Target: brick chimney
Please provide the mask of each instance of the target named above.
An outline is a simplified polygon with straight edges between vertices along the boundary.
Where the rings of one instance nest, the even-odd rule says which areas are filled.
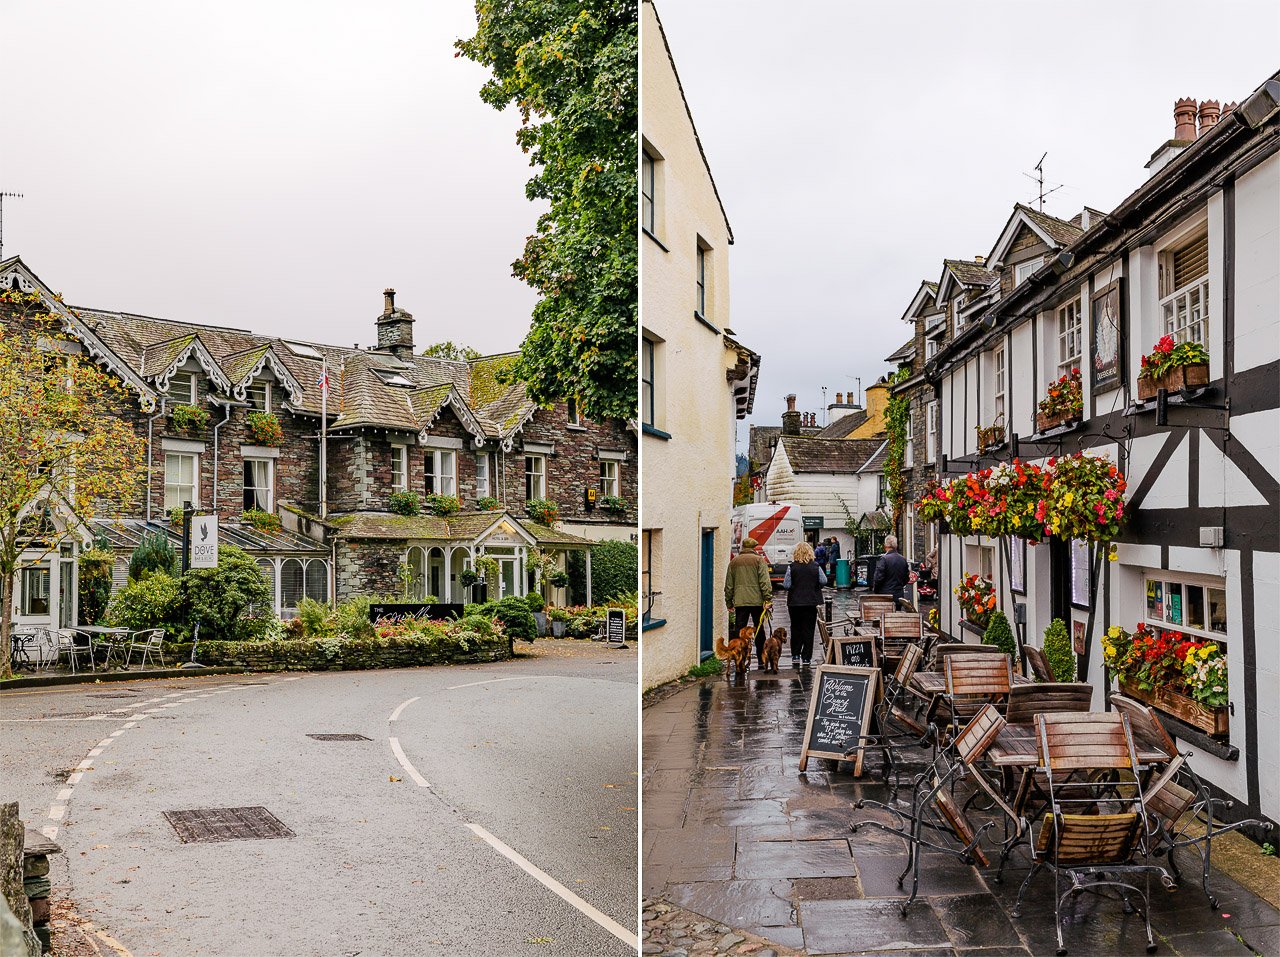
[[[378,348],[389,351],[398,358],[405,361],[411,360],[414,352],[413,335],[413,318],[411,314],[395,306],[395,290],[387,287],[384,291],[384,311],[376,321]]]
[[[1173,139],[1178,141],[1189,142],[1196,138],[1196,119],[1197,105],[1195,100],[1191,98],[1183,98],[1176,101],[1174,109],[1175,129]]]
[[[795,407],[796,401],[796,394],[788,394],[786,398],[787,407],[782,417],[782,435],[800,435],[802,415]]]
[[[1199,136],[1203,136],[1213,128],[1219,120],[1221,111],[1219,101],[1213,100],[1205,100],[1199,104]]]

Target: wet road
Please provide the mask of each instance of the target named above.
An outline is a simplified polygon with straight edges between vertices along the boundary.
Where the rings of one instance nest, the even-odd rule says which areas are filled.
[[[490,665],[373,672],[205,678],[81,686],[0,695],[0,798],[18,801],[30,827],[53,828],[67,855],[54,861],[53,883],[67,887],[82,916],[135,955],[523,954],[606,955],[634,953],[637,881],[636,654],[578,642],[542,644],[538,658]],[[294,837],[182,844],[164,811],[264,806]],[[356,733],[370,740],[320,742],[308,734]]]

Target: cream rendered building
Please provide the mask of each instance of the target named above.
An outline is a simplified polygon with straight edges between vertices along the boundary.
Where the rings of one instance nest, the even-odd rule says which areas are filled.
[[[643,635],[643,682],[646,689],[680,676],[711,652],[714,635],[726,626],[722,582],[729,557],[729,532],[736,421],[750,411],[760,359],[729,335],[729,249],[732,233],[683,94],[656,9],[646,0],[642,20],[641,319],[643,340],[641,360],[642,482],[643,492],[641,556]]]

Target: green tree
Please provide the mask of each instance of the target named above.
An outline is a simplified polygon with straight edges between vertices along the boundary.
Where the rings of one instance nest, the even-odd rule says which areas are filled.
[[[1070,682],[1076,680],[1076,661],[1071,639],[1066,625],[1062,619],[1054,618],[1045,633],[1043,643],[1043,652],[1053,672],[1055,682]]]
[[[1016,663],[1017,659],[1017,649],[1016,640],[1008,620],[1002,611],[996,610],[992,614],[982,639],[984,644],[997,646]]]
[[[451,339],[427,347],[422,351],[421,356],[456,361],[470,361],[481,357],[481,353],[471,347],[455,344]]]
[[[249,640],[259,637],[266,626],[266,617],[250,618],[245,616],[251,607],[271,609],[273,602],[273,589],[252,557],[235,545],[219,544],[217,568],[188,570],[181,579],[181,620],[186,626],[201,621],[201,640]]]
[[[636,0],[476,0],[476,35],[455,44],[460,54],[490,69],[493,77],[481,87],[480,98],[499,110],[514,105],[523,119],[515,139],[536,171],[525,187],[528,199],[548,203],[512,272],[541,295],[517,361],[504,373],[508,381],[524,382],[533,401],[545,404],[576,395],[583,413],[593,420],[636,416],[637,328],[636,172],[638,112],[637,56],[638,21]]]
[[[176,552],[165,533],[145,534],[130,556],[128,570],[128,578],[135,581],[140,580],[150,573],[161,572],[175,578],[179,573],[179,560]]]

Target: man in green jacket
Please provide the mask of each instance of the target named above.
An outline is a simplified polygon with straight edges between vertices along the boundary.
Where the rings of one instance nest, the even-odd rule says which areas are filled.
[[[727,607],[734,612],[734,637],[749,624],[756,628],[755,647],[758,662],[762,653],[765,636],[759,629],[764,606],[772,602],[772,586],[768,561],[756,552],[758,543],[751,537],[743,539],[740,553],[729,563],[725,581],[725,599]]]

